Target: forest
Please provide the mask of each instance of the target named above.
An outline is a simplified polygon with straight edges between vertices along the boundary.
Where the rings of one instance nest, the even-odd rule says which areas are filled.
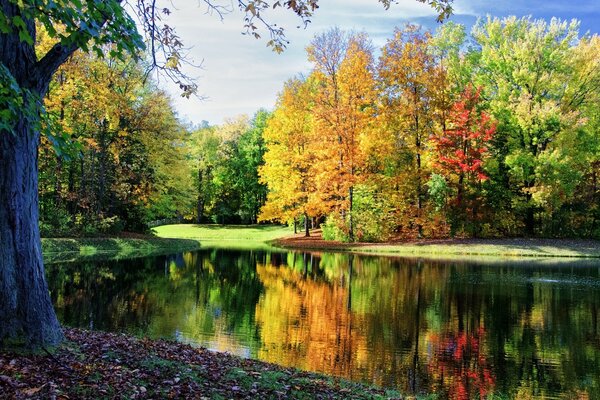
[[[195,126],[181,121],[168,96],[146,72],[143,61],[111,56],[111,46],[104,47],[105,54],[77,51],[56,73],[45,99],[44,133],[39,152],[40,227],[43,236],[90,235],[145,230],[163,220],[223,223],[281,222],[322,228],[324,238],[346,241],[382,241],[394,238],[467,236],[472,237],[600,237],[600,37],[580,33],[577,21],[487,17],[470,29],[448,21],[433,33],[414,25],[399,26],[380,49],[364,33],[332,29],[316,36],[305,53],[313,68],[286,81],[272,110],[258,110],[253,117],[238,116],[218,126]],[[47,50],[52,41],[41,32],[38,36],[38,49]]]

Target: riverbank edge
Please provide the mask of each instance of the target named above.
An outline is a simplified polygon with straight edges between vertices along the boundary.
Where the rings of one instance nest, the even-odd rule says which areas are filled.
[[[132,258],[161,255],[198,250],[200,246],[199,240],[187,239],[161,238],[149,236],[137,238],[115,237],[89,238],[42,238],[42,253],[46,264],[62,262],[94,261]]]
[[[52,354],[23,354],[0,352],[0,398],[71,398],[86,399],[119,398],[178,398],[187,399],[210,398],[279,398],[302,399],[324,398],[335,399],[397,399],[402,397],[398,392],[342,379],[235,356],[169,340],[154,340],[121,334],[65,328],[65,342],[55,349]]]
[[[272,246],[291,250],[348,252],[358,254],[369,254],[387,256],[402,256],[406,257],[421,256],[432,258],[446,258],[450,256],[454,258],[468,258],[473,256],[492,257],[521,258],[588,258],[595,259],[600,258],[600,241],[588,239],[531,239],[527,238],[505,239],[454,239],[420,240],[401,242],[375,243],[347,243],[325,240],[318,234],[308,237],[297,235],[276,239],[269,242]]]

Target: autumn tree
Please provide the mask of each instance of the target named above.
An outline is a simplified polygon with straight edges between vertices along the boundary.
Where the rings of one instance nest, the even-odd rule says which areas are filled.
[[[378,71],[382,112],[385,116],[385,123],[390,132],[396,156],[393,169],[397,179],[396,185],[404,204],[399,204],[411,218],[408,224],[415,223],[418,236],[423,234],[425,199],[426,191],[424,187],[427,175],[425,159],[428,148],[428,139],[440,125],[435,102],[444,94],[443,80],[439,75],[445,73],[438,66],[430,45],[431,35],[420,31],[420,27],[408,25],[403,29],[396,29],[393,38],[389,40],[383,48],[379,62]]]
[[[279,95],[276,108],[268,122],[264,135],[266,150],[264,157],[264,164],[260,167],[259,172],[261,181],[266,184],[268,189],[267,200],[261,210],[259,220],[277,220],[283,222],[297,221],[303,215],[305,223],[305,235],[309,237],[309,228],[308,219],[315,216],[321,212],[318,199],[316,198],[314,154],[316,139],[314,132],[312,110],[314,91],[314,83],[312,79],[295,78],[288,81]]]
[[[496,129],[488,114],[480,110],[481,104],[480,89],[475,89],[469,85],[452,107],[449,118],[449,125],[440,136],[432,135],[431,139],[434,143],[437,161],[434,161],[436,170],[441,170],[456,188],[455,207],[460,214],[459,221],[470,220],[476,223],[478,211],[481,183],[488,179],[484,169],[484,160],[488,155],[490,142]],[[467,205],[465,199],[468,195],[468,210],[465,209]],[[477,234],[476,230],[472,233]]]
[[[99,58],[95,55],[78,51],[58,69],[45,99],[46,111],[52,134],[42,138],[39,157],[40,222],[43,235],[86,234],[114,232],[124,228],[136,231],[144,231],[147,223],[153,220],[172,217],[183,214],[191,201],[191,178],[187,173],[186,147],[183,142],[187,133],[177,118],[167,95],[153,86],[152,79],[145,79],[142,67],[133,60],[120,61],[109,57]],[[70,142],[69,146],[60,145],[65,142]]]
[[[347,224],[348,238],[354,241],[353,204],[354,188],[365,176],[366,153],[364,143],[368,141],[372,127],[376,94],[371,42],[365,34],[346,34],[336,28],[315,37],[308,50],[309,58],[314,64],[313,76],[317,82],[314,111],[316,131],[324,143],[317,155],[317,189],[332,208],[341,214],[343,222]]]

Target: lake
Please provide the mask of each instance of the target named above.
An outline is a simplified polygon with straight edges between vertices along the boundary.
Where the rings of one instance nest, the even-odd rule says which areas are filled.
[[[440,393],[442,398],[478,398],[493,393],[502,398],[563,398],[600,399],[600,332],[598,317],[600,306],[600,263],[591,259],[562,263],[534,260],[528,262],[483,260],[477,263],[326,253],[307,253],[276,250],[231,250],[210,248],[184,254],[119,261],[55,264],[46,266],[52,297],[60,320],[68,326],[168,338],[260,360],[399,389],[405,393]]]

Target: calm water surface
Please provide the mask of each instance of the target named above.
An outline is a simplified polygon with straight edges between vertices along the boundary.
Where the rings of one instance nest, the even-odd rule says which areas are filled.
[[[165,337],[261,360],[393,387],[407,393],[440,393],[442,398],[480,398],[492,393],[509,398],[563,398],[600,399],[600,330],[597,318],[600,307],[600,265],[587,260],[569,264],[503,263],[485,265],[326,253],[205,249],[197,252],[132,260],[46,266],[53,299],[62,322],[71,326]]]

